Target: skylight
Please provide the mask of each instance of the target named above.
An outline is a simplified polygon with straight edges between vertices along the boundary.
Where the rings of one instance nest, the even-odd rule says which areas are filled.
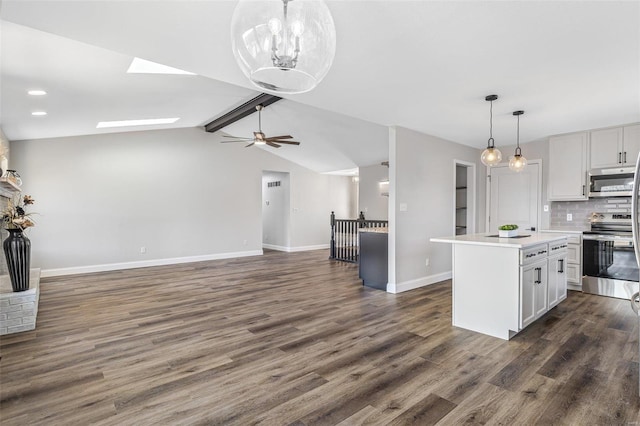
[[[127,72],[128,73],[155,74],[167,74],[190,75],[196,75],[196,74],[183,70],[175,68],[165,65],[161,64],[135,57],[132,62]]]
[[[149,125],[166,124],[171,124],[176,122],[180,118],[161,118],[157,119],[146,119],[132,120],[110,121],[99,122],[96,128],[109,128],[116,127],[139,126]]]

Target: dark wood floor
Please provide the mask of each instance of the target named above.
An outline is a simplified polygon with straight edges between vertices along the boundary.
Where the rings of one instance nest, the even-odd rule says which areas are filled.
[[[258,257],[149,268],[42,280],[37,330],[3,337],[0,344],[0,421],[1,425],[70,424],[149,425],[172,424],[304,425],[413,424],[535,424],[608,425],[640,422],[638,391],[638,321],[626,301],[570,292],[567,300],[509,342],[451,327],[451,282],[445,282],[397,295],[361,287],[355,265],[328,261],[326,250],[289,254],[270,252]]]

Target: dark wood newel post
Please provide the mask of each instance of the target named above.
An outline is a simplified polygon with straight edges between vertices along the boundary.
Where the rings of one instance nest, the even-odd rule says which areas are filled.
[[[332,211],[330,217],[331,232],[330,253],[330,259],[335,259],[336,255],[335,238],[335,215],[334,211]]]

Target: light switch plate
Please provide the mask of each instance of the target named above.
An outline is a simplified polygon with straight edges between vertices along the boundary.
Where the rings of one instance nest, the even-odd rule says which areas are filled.
[[[572,215],[573,214],[569,213],[567,215],[567,221],[572,221]]]
[[[402,211],[407,211],[408,209],[408,207],[406,203],[400,203],[399,206],[399,211],[404,212]]]
[[[549,206],[548,205],[544,205],[543,207],[543,211],[546,212],[550,211],[549,210]]]

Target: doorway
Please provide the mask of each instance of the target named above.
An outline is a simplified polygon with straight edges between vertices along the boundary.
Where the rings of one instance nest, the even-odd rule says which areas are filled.
[[[475,233],[475,227],[476,173],[475,164],[459,160],[454,160],[454,235],[462,235]]]
[[[289,251],[290,245],[290,174],[286,172],[263,171],[262,176],[262,246],[264,248],[282,251]]]
[[[506,163],[489,168],[488,175],[487,196],[488,200],[487,205],[488,214],[487,219],[487,233],[497,233],[499,226],[507,224],[516,224],[520,230],[538,231],[540,222],[541,184],[541,160],[531,160],[522,172],[515,172],[511,171]]]

